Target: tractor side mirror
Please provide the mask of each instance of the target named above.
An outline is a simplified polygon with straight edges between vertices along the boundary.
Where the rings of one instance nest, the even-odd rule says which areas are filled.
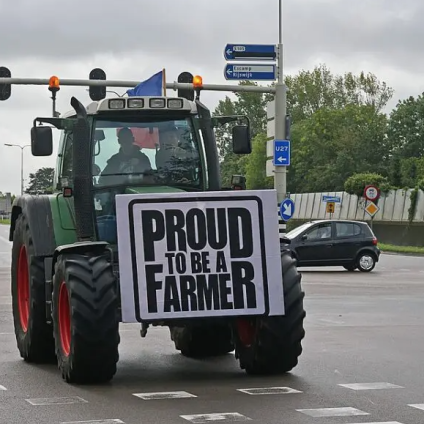
[[[235,125],[232,130],[232,134],[233,152],[236,154],[251,154],[252,150],[249,127],[244,125]]]
[[[31,151],[33,156],[50,156],[53,151],[53,142],[52,131],[51,127],[39,126],[35,126],[31,128]]]

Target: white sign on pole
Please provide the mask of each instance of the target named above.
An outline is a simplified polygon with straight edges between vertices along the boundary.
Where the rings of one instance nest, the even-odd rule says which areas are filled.
[[[257,191],[244,190],[220,192],[116,195],[122,317],[123,322],[138,322],[145,320],[253,315],[284,315],[282,275],[277,215],[275,209],[277,198],[275,190]]]
[[[267,177],[271,177],[273,176],[275,171],[275,167],[272,159],[268,159],[266,162],[266,175]]]
[[[267,103],[267,118],[268,120],[276,118],[275,117],[275,102],[274,100]]]
[[[268,121],[267,122],[267,137],[270,138],[275,138],[275,120],[273,119]]]

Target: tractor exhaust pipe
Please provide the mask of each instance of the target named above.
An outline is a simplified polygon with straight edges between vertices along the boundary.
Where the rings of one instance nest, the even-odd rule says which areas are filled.
[[[77,119],[74,125],[73,132],[73,193],[77,235],[78,241],[94,241],[94,237],[95,233],[93,215],[93,202],[91,190],[92,188],[91,162],[90,127],[87,120],[87,113],[85,107],[73,96],[70,103],[77,115]]]

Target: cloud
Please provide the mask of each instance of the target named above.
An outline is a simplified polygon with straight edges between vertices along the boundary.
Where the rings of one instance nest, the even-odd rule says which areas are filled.
[[[143,80],[165,66],[168,82],[175,80],[180,72],[186,70],[202,75],[205,83],[225,84],[223,51],[226,43],[275,43],[278,38],[278,0],[241,0],[201,2],[197,0],[185,0],[161,2],[154,0],[122,0],[118,3],[110,0],[74,0],[71,4],[49,0],[0,0],[0,12],[3,18],[0,28],[0,66],[7,66],[15,77],[47,78],[54,75],[64,78],[87,79],[91,68],[100,67],[106,71],[108,79]],[[421,41],[424,35],[424,28],[419,20],[424,11],[424,3],[414,0],[402,3],[391,0],[356,1],[334,0],[283,0],[284,70],[285,74],[295,74],[301,69],[311,69],[315,64],[326,63],[333,72],[373,72],[397,91],[389,107],[395,106],[397,99],[422,92],[424,57],[421,53]],[[18,193],[20,188],[20,149],[4,147],[4,143],[28,144],[30,127],[35,116],[51,115],[50,94],[46,87],[28,86],[13,86],[11,99],[0,103],[0,190]],[[58,110],[64,112],[70,109],[69,102],[71,95],[75,95],[86,104],[90,101],[85,87],[63,87],[58,95]],[[32,157],[28,148],[24,150],[24,177],[42,166],[55,166],[55,157],[45,158]],[[212,109],[228,93],[204,92],[201,99]]]

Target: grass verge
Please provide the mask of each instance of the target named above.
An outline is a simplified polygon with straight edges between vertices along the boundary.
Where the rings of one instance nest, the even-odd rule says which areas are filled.
[[[10,225],[10,219],[0,219],[0,224],[5,225]]]
[[[424,247],[408,246],[398,246],[389,244],[379,243],[378,242],[378,247],[380,248],[382,252],[386,252],[399,253],[407,254],[424,255]]]

